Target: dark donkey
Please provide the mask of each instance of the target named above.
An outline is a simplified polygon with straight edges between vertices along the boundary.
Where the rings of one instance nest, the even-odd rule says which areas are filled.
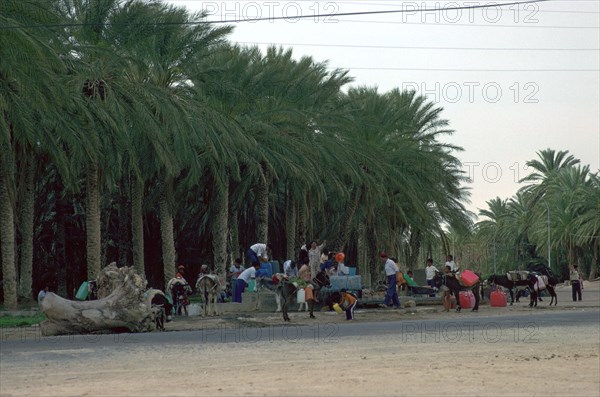
[[[296,286],[293,282],[284,279],[275,285],[271,279],[262,278],[264,279],[257,279],[257,288],[265,287],[274,291],[280,299],[282,312],[284,321],[290,321],[288,310],[289,305],[295,297],[297,292],[301,287]],[[314,287],[313,292],[315,298],[317,297],[321,288],[330,286],[330,279],[325,271],[320,271],[310,283]],[[308,303],[310,318],[315,318],[314,313],[313,315],[315,300],[309,300]]]
[[[434,279],[435,281],[435,286],[439,289],[442,285],[447,287],[452,293],[455,297],[457,302],[456,311],[459,312],[461,311],[460,300],[460,291],[467,291],[471,290],[475,297],[475,304],[471,311],[478,311],[480,299],[480,288],[481,282],[479,281],[473,285],[469,287],[461,285],[456,277],[453,273],[442,274],[437,272]]]
[[[519,290],[523,289],[527,289],[530,294],[530,307],[534,305],[534,301],[537,301],[537,295],[535,286],[538,281],[536,276],[528,272],[519,272],[522,273],[527,273],[527,278],[519,280],[514,280],[510,278],[506,275],[492,275],[488,280],[489,284],[499,285],[509,290],[511,298],[510,304],[513,305],[514,301],[515,301],[514,292],[515,289]]]
[[[556,306],[558,301],[556,292],[555,291],[555,287],[558,283],[558,279],[552,276],[543,274],[537,274],[533,273],[532,275],[536,278],[536,283],[534,287],[536,292],[533,296],[533,303],[537,308],[537,300],[542,300],[539,297],[544,289],[548,291],[551,297],[550,305],[554,304]]]
[[[540,263],[536,264],[531,264],[527,266],[527,269],[534,274],[538,278],[538,282],[536,286],[537,291],[536,298],[542,301],[541,296],[540,298],[541,292],[546,288],[551,296],[550,306],[554,302],[555,307],[558,301],[556,293],[555,288],[558,283],[558,279],[553,273],[551,269],[547,265]],[[535,306],[537,306],[537,299],[535,302]]]

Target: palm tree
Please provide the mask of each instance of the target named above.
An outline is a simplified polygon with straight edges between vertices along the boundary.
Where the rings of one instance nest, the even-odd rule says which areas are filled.
[[[531,191],[533,194],[528,197],[531,199],[530,206],[532,209],[544,195],[547,183],[557,173],[564,169],[567,169],[580,163],[580,160],[576,159],[566,151],[556,151],[552,149],[545,149],[537,153],[539,160],[536,159],[526,162],[526,167],[531,167],[534,171],[530,174],[519,181],[519,183],[529,183],[520,189],[522,191]]]
[[[437,142],[438,136],[453,133],[447,128],[448,122],[440,117],[442,109],[438,108],[413,92],[394,90],[380,96],[375,89],[360,88],[349,90],[348,95],[357,128],[351,140],[373,160],[362,165],[371,179],[371,187],[363,189],[366,194],[361,204],[367,230],[371,239],[371,251],[383,244],[372,237],[390,235],[396,238],[384,243],[389,247],[399,247],[406,244],[406,265],[410,268],[416,266],[423,239],[431,235],[438,235],[441,222],[452,222],[458,227],[468,228],[470,222],[461,201],[467,197],[465,191],[460,189],[461,176],[460,164],[450,152],[460,149]],[[374,271],[376,263],[372,262],[370,268]],[[376,217],[374,213],[386,215]]]
[[[574,221],[574,225],[575,234],[573,237],[576,243],[582,246],[588,246],[592,254],[592,261],[590,264],[589,275],[588,277],[590,281],[595,278],[600,264],[600,178],[597,173],[589,176],[589,184],[586,184],[579,189],[573,200],[572,205],[579,209],[576,211],[580,214]]]
[[[51,32],[43,26],[57,22],[57,18],[49,4],[24,3],[10,0],[0,3],[0,24],[7,27],[0,31],[0,136],[0,199],[2,254],[2,262],[5,305],[13,310],[17,304],[17,287],[15,254],[15,208],[20,207],[19,229],[23,243],[21,250],[21,265],[20,296],[31,297],[32,282],[31,277],[34,196],[32,192],[36,147],[50,150],[49,140],[44,133],[56,125],[53,121],[59,119],[59,107],[54,105],[62,102],[62,90],[54,84],[64,67],[57,50],[49,39]],[[17,185],[15,178],[15,163],[20,164],[19,169],[23,176],[17,179],[25,181],[23,185]],[[39,29],[20,29],[21,25],[41,25]],[[17,196],[26,198],[23,202],[15,203]]]

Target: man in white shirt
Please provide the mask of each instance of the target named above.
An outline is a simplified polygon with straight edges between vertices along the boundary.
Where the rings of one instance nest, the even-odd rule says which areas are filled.
[[[437,272],[438,274],[439,270],[434,266],[433,265],[433,260],[429,257],[426,262],[426,266],[425,270],[426,276],[426,281],[429,287],[430,286],[434,291],[438,291],[435,285],[435,277]],[[431,298],[435,296],[435,294],[430,294]]]
[[[248,249],[247,254],[251,264],[253,266],[256,262],[259,266],[262,261],[263,263],[268,262],[268,253],[272,251],[272,246],[273,245],[269,244],[258,243],[253,245]]]
[[[455,272],[457,269],[457,268],[453,259],[453,257],[452,255],[448,255],[447,257],[447,261],[445,262],[445,266],[449,266],[451,271],[451,272]]]
[[[298,275],[298,271],[296,263],[291,260],[286,260],[283,265],[284,269],[284,274],[289,278],[295,277]]]
[[[240,258],[236,258],[234,262],[231,266],[229,270],[229,275],[232,280],[234,280],[245,270],[243,266],[242,267],[242,262]]]
[[[256,270],[260,268],[260,264],[255,262],[252,266],[246,269],[240,274],[236,280],[236,286],[234,298],[234,302],[242,303],[242,294],[247,287],[251,278],[255,278]]]
[[[433,261],[430,257],[426,262],[426,266],[425,270],[427,283],[430,287],[435,288],[435,279],[434,281],[435,275],[440,271],[434,266],[433,265]]]
[[[390,307],[392,303],[396,309],[400,307],[400,303],[397,290],[396,281],[396,274],[399,270],[398,266],[393,260],[389,259],[386,253],[382,252],[379,257],[385,262],[384,268],[388,285],[387,289],[384,303],[386,307]]]

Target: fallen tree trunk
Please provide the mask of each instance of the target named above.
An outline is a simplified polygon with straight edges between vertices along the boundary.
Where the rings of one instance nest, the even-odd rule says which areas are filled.
[[[147,283],[144,277],[137,274],[133,268],[125,267],[120,269],[113,264],[103,268],[97,279],[99,295],[101,299],[90,301],[73,301],[62,298],[55,294],[49,292],[39,305],[48,319],[40,324],[42,335],[47,336],[57,335],[114,332],[145,332],[150,331],[154,328],[156,314],[150,304],[148,297],[145,293]]]

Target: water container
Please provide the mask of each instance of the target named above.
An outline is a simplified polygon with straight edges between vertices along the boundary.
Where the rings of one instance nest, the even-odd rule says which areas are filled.
[[[490,296],[490,306],[493,307],[506,307],[507,305],[506,293],[502,291],[498,290],[494,290],[496,291],[491,291]]]
[[[305,290],[303,289],[298,289],[297,294],[297,303],[304,303],[305,301]]]
[[[460,280],[464,286],[472,286],[478,282],[479,278],[476,274],[469,270],[463,270],[460,275]]]
[[[333,308],[338,314],[342,314],[344,312],[342,308],[340,307],[338,303],[337,303],[333,305]]]
[[[262,276],[271,278],[273,274],[273,270],[272,265],[270,262],[265,262],[267,263],[261,263],[260,270],[261,271],[257,271],[257,277],[260,272],[261,277]]]
[[[460,291],[459,297],[460,303],[461,308],[473,308],[475,304],[475,297],[472,291]]]
[[[88,288],[88,282],[86,281],[84,281],[81,285],[77,292],[75,296],[77,300],[82,300],[82,301],[87,299],[89,291]]]
[[[201,308],[199,304],[191,304],[187,306],[189,316],[196,316],[200,315]]]
[[[248,286],[246,290],[248,292],[254,292],[255,290],[255,279],[250,279],[248,283]]]
[[[282,269],[279,262],[280,261],[274,260],[270,262],[272,269],[272,273],[274,274],[283,272],[282,271]]]

